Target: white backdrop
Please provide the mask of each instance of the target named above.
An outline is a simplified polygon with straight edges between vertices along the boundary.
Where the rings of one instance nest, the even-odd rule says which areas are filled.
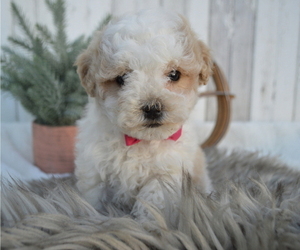
[[[82,34],[91,34],[101,19],[108,13],[119,16],[125,12],[148,8],[163,7],[179,12],[188,18],[198,35],[209,45],[216,60],[222,68],[229,81],[231,90],[236,96],[233,105],[233,121],[300,121],[300,0],[211,0],[66,0],[67,11],[68,35],[71,40]],[[32,23],[39,22],[52,26],[52,21],[43,0],[15,0]],[[17,28],[16,21],[11,17],[10,6],[11,0],[1,0],[1,44],[7,44],[7,36],[12,35],[19,35],[21,31]],[[5,95],[2,99],[2,121],[28,121],[32,119],[17,102]],[[198,115],[201,120],[214,120],[215,114],[215,100],[202,100],[198,107]]]

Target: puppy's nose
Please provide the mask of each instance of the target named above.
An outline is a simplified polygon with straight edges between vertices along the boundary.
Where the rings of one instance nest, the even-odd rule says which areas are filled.
[[[162,115],[162,111],[161,106],[158,102],[157,104],[151,105],[144,105],[142,108],[142,110],[144,113],[145,118],[149,120],[155,120],[159,119]]]

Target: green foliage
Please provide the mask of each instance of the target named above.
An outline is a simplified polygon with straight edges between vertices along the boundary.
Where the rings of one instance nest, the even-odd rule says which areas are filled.
[[[32,28],[24,15],[18,6],[14,3],[11,4],[12,12],[17,20],[25,38],[15,37],[9,37],[9,41],[14,45],[13,49],[6,46],[1,47],[3,51],[2,64],[1,89],[9,92],[18,100],[19,100],[26,110],[36,117],[36,122],[40,124],[55,126],[59,126],[74,125],[77,119],[81,117],[82,111],[87,101],[87,96],[81,84],[74,65],[76,58],[81,51],[86,48],[91,38],[82,36],[71,42],[68,41],[66,33],[66,22],[65,18],[66,14],[65,4],[63,0],[44,0],[53,17],[55,32],[51,33],[47,27],[38,23]],[[103,27],[112,17],[109,15],[100,23],[99,27]]]

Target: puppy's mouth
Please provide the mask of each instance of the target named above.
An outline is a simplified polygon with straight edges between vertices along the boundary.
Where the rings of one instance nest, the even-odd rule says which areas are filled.
[[[144,127],[149,128],[156,128],[161,126],[164,124],[158,123],[151,123],[147,124],[144,124]]]

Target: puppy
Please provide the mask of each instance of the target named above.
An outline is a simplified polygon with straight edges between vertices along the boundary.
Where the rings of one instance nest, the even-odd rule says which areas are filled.
[[[197,135],[189,118],[197,99],[197,87],[206,83],[211,73],[211,60],[208,48],[197,37],[185,19],[176,13],[160,10],[148,10],[125,16],[112,22],[103,30],[96,33],[88,48],[78,58],[76,63],[81,82],[90,97],[85,116],[79,123],[79,132],[76,150],[76,167],[77,187],[87,201],[100,210],[109,204],[132,210],[134,215],[143,217],[146,212],[142,207],[141,200],[153,204],[164,210],[164,198],[161,185],[164,181],[180,185],[183,171],[189,173],[200,191],[209,192],[210,182],[205,167],[205,158],[197,140]],[[178,192],[177,198],[181,190],[172,190]]]

